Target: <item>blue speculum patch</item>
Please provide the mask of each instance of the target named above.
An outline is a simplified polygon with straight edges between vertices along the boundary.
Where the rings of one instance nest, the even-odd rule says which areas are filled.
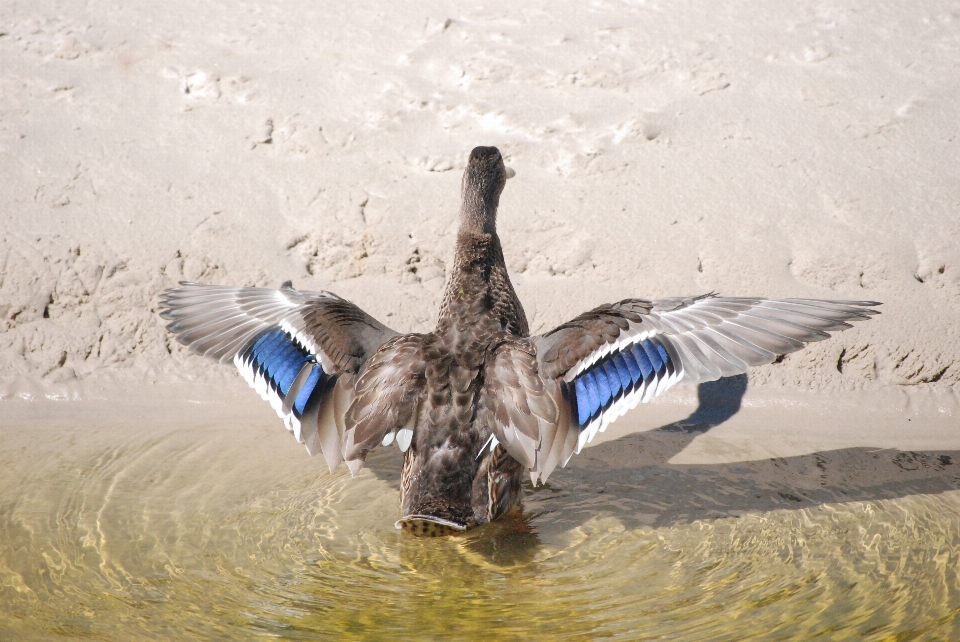
[[[600,360],[592,365],[574,379],[572,404],[580,426],[584,426],[617,399],[635,390],[644,383],[649,384],[654,377],[661,378],[673,369],[669,354],[663,346],[653,342],[648,339],[631,345]]]
[[[295,391],[297,397],[291,407],[296,417],[301,416],[315,391],[327,377],[314,356],[301,346],[285,330],[275,329],[266,332],[258,337],[241,355],[242,360],[251,360],[252,370],[264,377],[271,389],[284,399],[305,364],[312,363],[312,369],[300,388]]]
[[[319,364],[314,364],[311,373],[298,394],[293,406],[295,413],[301,416],[305,407],[321,378],[324,373]]]

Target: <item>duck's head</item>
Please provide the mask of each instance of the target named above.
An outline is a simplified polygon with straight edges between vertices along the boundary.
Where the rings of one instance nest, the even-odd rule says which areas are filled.
[[[500,195],[503,190],[506,180],[514,176],[515,172],[505,166],[500,151],[495,147],[485,147],[481,146],[473,149],[470,155],[468,165],[464,173],[462,187],[461,226],[475,232],[490,233],[495,232],[496,216]]]

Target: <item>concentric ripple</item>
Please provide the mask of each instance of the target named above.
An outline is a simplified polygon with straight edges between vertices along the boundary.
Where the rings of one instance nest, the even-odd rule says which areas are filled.
[[[667,520],[646,525],[627,519],[622,497],[605,499],[573,469],[556,473],[548,488],[528,489],[525,512],[461,537],[418,539],[396,530],[399,460],[393,451],[378,452],[355,480],[344,469],[329,475],[319,458],[309,459],[273,426],[159,426],[150,430],[89,426],[19,426],[0,430],[0,639],[37,640],[80,637],[95,639],[390,639],[595,639],[599,638],[704,640],[777,639],[956,639],[960,636],[960,491],[820,503],[712,518]]]

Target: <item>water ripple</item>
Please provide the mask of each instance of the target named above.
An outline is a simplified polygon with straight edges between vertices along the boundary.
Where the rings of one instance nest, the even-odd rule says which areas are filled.
[[[0,448],[0,501],[0,636],[26,640],[86,636],[102,639],[200,639],[268,636],[286,639],[473,638],[595,639],[601,637],[684,640],[958,638],[960,597],[960,491],[814,504],[711,518],[661,520],[656,505],[669,506],[668,496],[650,496],[648,524],[626,510],[638,503],[627,493],[598,501],[598,489],[580,481],[576,470],[559,473],[550,488],[528,489],[525,512],[461,537],[422,541],[396,531],[398,461],[382,453],[353,481],[345,470],[333,474],[279,445],[267,455],[250,456],[248,444],[186,430],[161,431],[149,438],[91,430],[86,443],[66,449],[66,438],[37,441],[26,452]],[[605,481],[648,491],[633,472]]]

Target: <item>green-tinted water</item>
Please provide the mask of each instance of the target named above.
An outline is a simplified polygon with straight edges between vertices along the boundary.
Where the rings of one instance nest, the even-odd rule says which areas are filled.
[[[665,465],[666,458],[690,439],[681,433],[647,433],[593,448],[552,478],[550,488],[528,489],[524,514],[458,538],[423,540],[396,531],[399,457],[394,449],[377,454],[356,480],[343,469],[328,475],[319,457],[310,459],[275,424],[146,426],[134,420],[125,426],[48,424],[0,426],[0,639],[289,639],[562,639],[602,638],[695,640],[784,639],[960,639],[960,496],[956,454],[844,451],[790,459],[696,468]]]

